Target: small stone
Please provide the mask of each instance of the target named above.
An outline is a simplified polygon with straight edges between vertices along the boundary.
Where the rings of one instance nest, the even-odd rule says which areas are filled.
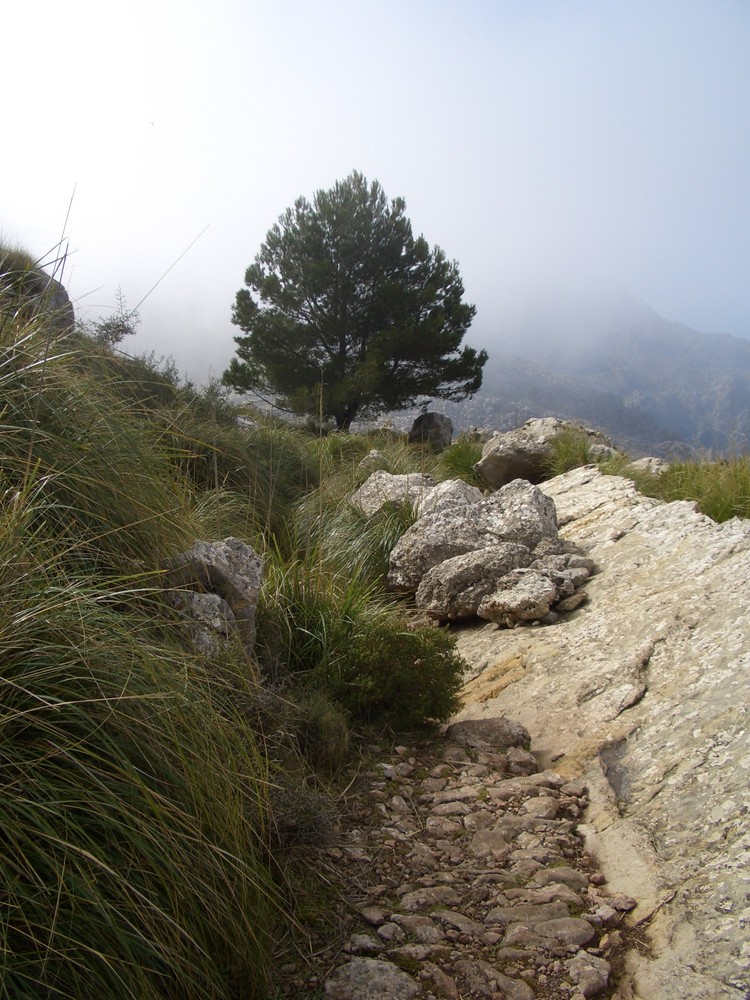
[[[350,939],[345,949],[354,954],[376,954],[382,951],[385,946],[382,941],[378,941],[371,934],[353,934]]]
[[[536,924],[534,928],[535,932],[545,938],[549,938],[562,945],[569,947],[575,946],[580,947],[590,942],[595,935],[595,930],[588,921],[577,918],[568,917],[559,919],[554,919]]]
[[[379,907],[371,906],[366,906],[359,910],[360,915],[369,923],[374,926],[378,926],[386,921],[388,915],[387,912]]]
[[[426,887],[405,894],[401,900],[401,908],[412,912],[439,906],[456,906],[459,902],[459,895],[456,889],[450,886],[442,885],[443,886]]]
[[[572,959],[565,963],[571,978],[578,986],[584,997],[588,998],[593,997],[603,992],[608,986],[611,969],[609,963],[586,952],[581,951]]]
[[[396,924],[392,922],[387,922],[377,928],[377,933],[384,941],[397,943],[403,941],[405,936],[404,931]]]

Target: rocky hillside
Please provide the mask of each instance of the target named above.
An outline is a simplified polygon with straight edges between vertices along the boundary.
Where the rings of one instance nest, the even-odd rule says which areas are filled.
[[[629,957],[630,992],[621,995],[642,1000],[712,1000],[749,997],[747,905],[748,881],[747,791],[748,745],[746,694],[750,621],[739,597],[750,574],[750,523],[736,518],[719,526],[698,513],[690,502],[663,503],[640,496],[628,480],[604,475],[588,466],[543,484],[544,494],[554,499],[563,537],[586,551],[597,567],[586,587],[590,602],[551,627],[491,631],[486,627],[462,631],[458,648],[474,666],[461,717],[490,719],[506,714],[528,727],[540,766],[552,766],[565,777],[584,779],[592,799],[585,822],[587,844],[601,863],[610,887],[639,900],[632,919],[648,934],[650,951],[634,950]]]
[[[705,334],[665,319],[644,303],[625,295],[600,298],[597,304],[567,296],[531,309],[520,309],[505,318],[498,340],[491,347],[482,390],[476,398],[449,411],[456,426],[474,425],[508,429],[541,412],[568,419],[577,419],[600,428],[633,454],[670,454],[685,444],[722,451],[743,450],[750,439],[750,341],[723,334]]]

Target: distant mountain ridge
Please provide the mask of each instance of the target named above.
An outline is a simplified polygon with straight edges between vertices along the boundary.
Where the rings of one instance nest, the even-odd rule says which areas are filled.
[[[473,425],[506,429],[532,417],[549,415],[583,421],[602,430],[630,452],[668,455],[685,451],[689,447],[723,453],[747,450],[750,440],[750,341],[724,334],[705,334],[663,317],[645,303],[624,294],[597,297],[588,302],[582,294],[555,297],[509,312],[503,324],[504,336],[490,352],[481,392],[473,399],[446,409],[458,428]]]

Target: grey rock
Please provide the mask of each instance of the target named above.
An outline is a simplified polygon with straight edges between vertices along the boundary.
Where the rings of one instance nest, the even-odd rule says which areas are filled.
[[[419,473],[396,475],[377,469],[352,496],[351,503],[367,517],[371,517],[386,506],[402,508],[408,505],[415,506],[423,494],[433,489],[435,485],[434,479],[430,476]]]
[[[670,467],[670,463],[663,458],[652,456],[646,456],[628,463],[627,470],[629,472],[658,476],[664,472]]]
[[[427,887],[409,892],[401,898],[401,908],[407,911],[416,911],[442,905],[447,906],[457,906],[460,900],[458,889],[454,886],[441,885],[443,886]]]
[[[392,919],[393,923],[398,924],[407,934],[423,944],[435,944],[444,940],[444,933],[432,918],[417,914],[393,914]]]
[[[478,617],[503,625],[511,625],[520,621],[533,621],[543,618],[549,611],[557,595],[557,590],[553,581],[545,574],[537,570],[527,569],[518,569],[511,572],[497,581],[494,590],[480,601],[477,611]]]
[[[420,495],[415,504],[415,511],[418,517],[431,513],[439,509],[449,509],[476,503],[483,498],[482,492],[476,487],[469,485],[460,479],[443,481]]]
[[[561,866],[546,870],[542,870],[536,873],[528,884],[532,887],[541,887],[556,883],[562,883],[576,892],[584,892],[588,886],[588,880],[584,874],[567,866]]]
[[[234,619],[233,624],[225,614],[222,620],[234,626],[247,652],[252,651],[255,641],[255,618],[262,573],[262,560],[252,548],[240,540],[231,537],[218,542],[197,541],[190,550],[167,561],[163,580],[166,591],[195,591],[218,595],[228,606]],[[196,606],[204,617],[198,623],[205,626],[206,604],[198,602]],[[185,609],[191,605],[186,597],[184,604]],[[179,600],[172,595],[172,601]]]
[[[534,992],[530,986],[522,981],[509,977],[489,963],[481,960],[461,959],[454,966],[456,973],[466,980],[469,992],[480,997],[495,997],[498,993],[506,1000],[534,1000]]]
[[[631,482],[587,466],[545,483],[544,491],[554,499],[565,539],[589,552],[598,569],[585,586],[591,598],[585,614],[576,614],[560,628],[503,632],[466,628],[458,637],[458,649],[474,668],[464,690],[466,716],[511,714],[528,727],[540,760],[558,759],[570,777],[583,777],[592,802],[586,821],[587,843],[601,864],[610,887],[638,899],[634,917],[648,932],[650,952],[631,952],[628,961],[637,995],[672,1000],[701,1000],[750,992],[750,926],[737,917],[747,907],[747,776],[750,765],[750,731],[747,725],[747,678],[750,667],[750,620],[739,597],[750,585],[750,521],[737,519],[716,525],[687,502],[665,503],[640,495]],[[600,750],[621,746],[620,766],[628,779],[627,797],[618,799],[601,765]]]
[[[534,924],[534,932],[544,938],[552,939],[555,943],[568,947],[580,947],[590,942],[594,937],[596,932],[589,921],[573,917],[564,917],[557,919],[551,919]]]
[[[491,496],[458,508],[440,509],[422,516],[403,534],[391,552],[388,579],[390,589],[403,592],[416,592],[422,578],[428,570],[453,557],[469,552],[494,546],[502,542],[512,542],[532,550],[544,539],[557,539],[557,521],[555,508],[538,488],[526,482],[516,481]]]
[[[581,993],[587,998],[599,995],[607,989],[611,968],[608,962],[601,958],[582,951],[574,958],[565,963],[570,978],[578,985]]]
[[[502,854],[509,849],[510,841],[500,832],[493,830],[479,830],[472,838],[469,848],[472,855],[479,858],[483,858],[498,853]]]
[[[453,433],[453,422],[446,416],[435,412],[429,411],[418,416],[414,421],[408,435],[409,443],[425,443],[439,449],[450,447]]]
[[[568,906],[560,901],[541,904],[522,904],[506,907],[499,906],[494,908],[488,913],[487,921],[507,925],[519,923],[532,927],[541,924],[548,924],[563,919],[568,919],[570,915]]]
[[[505,717],[499,716],[494,718],[476,719],[466,719],[449,725],[446,731],[446,738],[454,742],[472,747],[489,746],[498,749],[506,749],[510,747],[524,747],[530,745],[530,736],[527,729],[519,723]]]
[[[571,422],[549,417],[529,420],[521,427],[511,431],[495,433],[484,446],[481,460],[473,467],[490,489],[496,489],[515,479],[524,479],[539,483],[545,477],[545,465],[552,455],[552,441],[563,432],[576,431],[585,434],[589,443],[589,448],[602,445],[608,453],[614,450],[610,441],[600,433]]]
[[[421,579],[415,597],[415,604],[418,609],[430,612],[442,619],[457,620],[475,617],[482,600],[494,591],[498,581],[511,570],[529,564],[532,559],[532,552],[524,546],[508,542],[501,542],[496,545],[466,553],[447,559],[427,571]]]
[[[414,979],[391,963],[377,959],[361,958],[353,958],[349,963],[336,970],[325,983],[325,994],[332,1000],[382,1000],[386,997],[392,1000],[411,1000],[422,995],[421,987]]]
[[[227,602],[216,594],[207,594],[190,591],[173,590],[166,593],[167,602],[178,611],[187,623],[188,631],[197,650],[205,656],[216,656],[221,648],[221,640],[229,637],[236,628],[236,620],[232,611]]]

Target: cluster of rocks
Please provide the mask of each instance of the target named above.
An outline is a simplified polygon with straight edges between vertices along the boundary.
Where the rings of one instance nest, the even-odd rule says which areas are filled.
[[[390,554],[388,584],[392,591],[413,594],[417,609],[439,620],[468,620],[476,617],[510,627],[521,622],[553,623],[560,612],[571,611],[587,599],[582,586],[594,569],[593,561],[559,538],[555,503],[529,482],[517,479],[488,496],[458,479],[437,484],[428,476],[417,474],[395,476],[381,470],[374,472],[352,498],[352,503],[367,516],[375,515],[383,506],[399,507],[410,503],[418,518],[401,537]]]
[[[444,742],[428,747],[398,747],[364,774],[336,845],[327,849],[351,893],[351,924],[336,968],[325,976],[325,995],[333,1000],[364,1000],[388,998],[530,1000],[555,997],[569,1000],[613,996],[613,970],[623,949],[622,919],[636,901],[606,892],[605,881],[583,850],[575,825],[587,802],[587,790],[581,781],[569,781],[551,770],[539,771],[535,757],[526,749],[528,733],[518,724],[498,719],[487,722],[461,722],[449,728]],[[290,968],[278,986],[285,996],[313,995],[321,982],[315,975],[294,977]]]

